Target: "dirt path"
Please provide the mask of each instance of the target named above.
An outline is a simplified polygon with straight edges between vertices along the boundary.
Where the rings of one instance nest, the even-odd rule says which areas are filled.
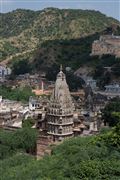
[[[0,65],[4,65],[8,64],[9,60],[10,61],[14,58],[28,53],[34,51],[34,49],[32,49],[30,50],[25,51],[18,53],[14,54],[16,55],[11,55],[1,62],[0,61]]]

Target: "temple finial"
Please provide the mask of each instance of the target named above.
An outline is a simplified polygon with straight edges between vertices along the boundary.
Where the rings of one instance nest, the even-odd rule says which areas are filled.
[[[62,63],[60,66],[60,71],[62,71],[63,70]]]

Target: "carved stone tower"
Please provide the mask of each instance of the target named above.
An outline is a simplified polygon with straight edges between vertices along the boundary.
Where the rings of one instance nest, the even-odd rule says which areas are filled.
[[[68,137],[74,136],[73,135],[73,114],[74,108],[68,86],[66,82],[66,78],[65,75],[62,70],[62,67],[61,67],[56,80],[55,87],[51,96],[50,101],[47,108],[47,126],[48,134],[53,136],[53,140],[56,141],[60,141]]]

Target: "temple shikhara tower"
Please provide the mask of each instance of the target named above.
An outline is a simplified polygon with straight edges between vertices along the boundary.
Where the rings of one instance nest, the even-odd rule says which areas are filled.
[[[55,87],[51,96],[49,104],[47,108],[47,117],[46,115],[47,123],[47,133],[53,137],[53,141],[60,141],[68,137],[74,136],[73,135],[73,116],[74,106],[72,102],[72,100],[67,83],[66,84],[66,79],[65,75],[62,70],[62,66],[61,65],[60,71],[57,76]]]
[[[39,136],[37,140],[37,146],[36,150],[37,154],[37,158],[42,157],[46,154],[50,154],[51,150],[50,145],[52,144],[56,144],[59,142],[57,141],[62,141],[67,138],[74,137],[82,135],[88,135],[91,133],[97,133],[100,120],[100,113],[98,118],[98,112],[94,112],[94,109],[92,105],[93,103],[91,95],[92,95],[89,88],[88,87],[88,92],[86,88],[86,95],[85,100],[86,98],[85,104],[87,104],[86,109],[84,108],[77,109],[75,102],[74,100],[74,104],[73,104],[70,92],[67,84],[65,75],[62,70],[62,67],[61,67],[56,79],[55,85],[49,101],[48,102],[44,112],[39,119],[37,125],[38,130],[39,128]],[[84,112],[85,114],[87,111],[87,116],[84,116]]]

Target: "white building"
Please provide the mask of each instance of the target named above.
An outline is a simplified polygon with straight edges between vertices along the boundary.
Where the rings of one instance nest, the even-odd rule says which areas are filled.
[[[12,72],[10,68],[9,67],[1,66],[0,67],[0,77],[9,76],[11,73]]]
[[[98,93],[105,96],[109,99],[119,96],[117,97],[120,97],[120,85],[118,84],[109,84],[111,85],[106,85],[105,87],[105,91],[97,91],[97,93]]]
[[[106,85],[105,88],[105,92],[108,93],[114,93],[119,94],[120,92],[120,85],[118,84],[112,84],[110,85]]]
[[[35,98],[31,97],[29,99],[29,109],[31,110],[35,110],[40,108],[41,106],[41,104],[39,100]]]

